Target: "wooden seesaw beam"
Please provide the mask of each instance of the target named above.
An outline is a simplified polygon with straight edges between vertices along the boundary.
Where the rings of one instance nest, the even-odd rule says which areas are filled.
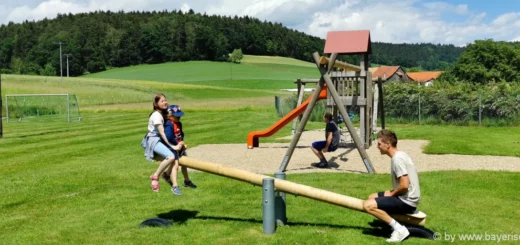
[[[365,212],[363,208],[363,200],[312,187],[275,178],[274,183],[276,191],[279,191],[309,198],[358,211]],[[242,170],[223,166],[220,164],[202,161],[184,156],[179,161],[180,165],[190,168],[226,177],[260,186],[262,186],[262,180],[265,178],[272,178],[274,177],[257,174]],[[396,220],[403,223],[419,226],[424,226],[426,219],[425,215],[390,215]]]

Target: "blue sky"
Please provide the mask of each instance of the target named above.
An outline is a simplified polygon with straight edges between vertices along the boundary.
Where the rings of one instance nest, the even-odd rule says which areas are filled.
[[[487,16],[486,20],[489,21],[497,17],[502,14],[513,11],[520,12],[520,1],[514,0],[475,0],[471,1],[465,0],[447,0],[446,2],[455,5],[466,4],[472,11],[479,12],[486,12]],[[425,2],[440,2],[438,1],[422,1]]]
[[[436,1],[428,0],[1,0],[0,5],[0,23],[5,24],[11,21],[19,23],[25,20],[39,20],[43,18],[54,18],[57,13],[73,13],[106,10],[118,11],[180,9],[185,10],[192,9],[196,12],[205,12],[209,14],[232,15],[247,15],[274,22],[278,22],[290,28],[298,30],[314,36],[325,38],[328,31],[369,29],[371,33],[372,41],[399,43],[419,43],[426,42],[448,44],[463,46],[478,39],[492,38],[496,40],[511,41],[520,41],[520,0],[440,0]]]

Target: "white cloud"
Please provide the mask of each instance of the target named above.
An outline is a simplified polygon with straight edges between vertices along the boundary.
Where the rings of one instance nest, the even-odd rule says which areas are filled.
[[[520,13],[508,13],[500,16],[491,22],[491,25],[499,26],[506,25],[511,22],[513,22],[516,20],[520,19]]]
[[[24,20],[40,20],[44,18],[54,18],[59,13],[74,13],[87,12],[99,10],[109,10],[116,11],[123,10],[127,11],[134,10],[141,10],[148,6],[152,5],[155,3],[161,2],[161,0],[150,0],[146,1],[136,0],[126,0],[122,1],[116,0],[90,0],[87,2],[75,2],[68,0],[49,0],[39,3],[34,9],[25,5],[10,9],[10,12],[3,22],[6,23],[10,21],[17,22],[21,22]]]
[[[520,36],[518,36],[516,37],[509,41],[514,42],[520,42]]]
[[[180,9],[183,13],[185,13],[190,12],[188,11],[192,8],[187,4],[183,4]]]
[[[281,23],[286,26],[318,37],[325,38],[328,31],[339,30],[353,30],[366,29],[371,30],[372,41],[399,43],[418,43],[422,42],[449,43],[461,46],[471,42],[476,39],[492,38],[496,40],[516,40],[520,34],[520,12],[504,13],[490,21],[486,21],[487,13],[472,10],[471,3],[455,5],[440,1],[427,3],[422,0],[189,0],[66,0],[47,0],[36,2],[37,0],[22,1],[24,5],[14,8],[10,5],[0,4],[0,22],[5,23],[11,21],[20,22],[26,19],[37,20],[44,18],[53,18],[59,13],[75,13],[99,10],[110,10],[115,11],[180,9],[187,12],[190,8],[197,12],[230,16],[242,16],[247,15],[256,17],[262,20]]]
[[[434,13],[451,12],[455,13],[459,15],[464,15],[469,13],[468,5],[464,4],[455,5],[444,2],[429,2],[422,5],[426,8],[425,9]]]
[[[325,37],[327,31],[336,30],[367,29],[371,31],[372,40],[377,41],[397,43],[417,43],[421,42],[448,43],[462,46],[476,39],[491,38],[498,40],[509,40],[518,34],[515,20],[520,22],[520,13],[507,13],[497,17],[490,23],[484,23],[486,13],[472,13],[467,6],[456,6],[443,3],[438,3],[417,7],[413,1],[389,0],[382,2],[351,4],[342,8],[314,14],[312,21],[303,31],[317,36]],[[466,19],[458,22],[450,22],[440,18],[442,11],[465,15]],[[437,9],[437,13],[433,15],[427,14],[433,9]]]

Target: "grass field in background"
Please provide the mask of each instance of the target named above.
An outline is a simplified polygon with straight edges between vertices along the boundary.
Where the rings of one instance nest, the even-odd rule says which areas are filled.
[[[237,143],[245,145],[247,134],[252,131],[266,129],[279,119],[274,109],[274,96],[291,96],[278,90],[296,87],[293,82],[298,77],[317,77],[317,68],[311,63],[278,57],[262,57],[246,56],[242,64],[207,62],[187,62],[137,66],[112,70],[79,78],[57,78],[30,76],[2,75],[2,95],[17,93],[68,93],[77,95],[82,113],[82,122],[40,120],[4,123],[4,136],[0,141],[0,211],[0,236],[5,244],[311,244],[383,244],[388,235],[388,227],[374,229],[368,223],[374,219],[365,214],[300,197],[288,196],[287,214],[290,225],[278,228],[275,235],[267,236],[262,233],[261,189],[238,181],[199,172],[192,173],[192,178],[200,187],[194,190],[184,188],[182,197],[172,196],[165,183],[161,180],[161,193],[151,192],[149,177],[158,165],[145,161],[140,142],[145,133],[153,93],[165,92],[170,103],[180,104],[186,112],[183,121],[187,144],[193,147],[202,144]],[[518,234],[520,212],[516,207],[520,199],[514,186],[520,182],[520,173],[500,171],[440,171],[421,174],[422,200],[420,209],[428,214],[427,227],[443,234]],[[396,131],[400,139],[431,140],[425,151],[431,154],[459,154],[519,156],[520,127],[470,127],[387,123],[388,128]],[[366,198],[370,193],[390,186],[390,176],[386,174],[289,174],[287,180],[359,198]],[[153,216],[173,220],[174,226],[167,229],[137,228],[140,222]],[[290,135],[291,125],[287,125],[280,132],[260,142],[280,142],[275,138]],[[436,244],[440,242],[411,237],[405,244]],[[307,129],[323,128],[323,122],[308,122]]]
[[[264,63],[271,64],[275,64],[292,65],[299,66],[316,68],[315,64],[311,62],[308,62],[291,58],[276,56],[262,56],[248,55],[244,55],[243,59],[242,59],[241,63],[247,63],[260,64]]]
[[[288,227],[279,227],[275,235],[265,236],[262,232],[261,188],[201,172],[192,173],[192,178],[200,187],[195,190],[185,189],[182,197],[173,196],[162,181],[160,194],[150,191],[148,178],[157,165],[146,161],[139,143],[146,130],[147,112],[84,113],[84,121],[80,123],[10,123],[5,125],[4,138],[0,140],[0,152],[2,163],[0,184],[2,197],[0,204],[4,218],[0,220],[0,236],[5,244],[54,244],[58,243],[93,244],[151,244],[175,242],[177,244],[339,244],[348,241],[357,244],[382,244],[389,231],[368,225],[374,219],[369,215],[299,197],[288,196]],[[427,227],[437,232],[452,234],[478,233],[515,234],[520,224],[516,218],[520,213],[515,204],[520,201],[513,186],[520,181],[520,173],[481,171],[443,171],[421,174],[423,196],[421,210],[429,215]],[[273,110],[253,110],[189,111],[184,118],[187,143],[192,146],[209,143],[244,143],[248,132],[269,127],[278,118]],[[363,199],[372,192],[390,185],[388,174],[367,175],[361,174],[288,174],[288,180]],[[161,217],[173,220],[174,226],[168,229],[138,228],[140,222],[151,217]],[[418,137],[419,133],[432,129],[424,126],[395,126],[393,128],[404,138]],[[273,142],[277,137],[291,134],[289,125],[271,138],[263,138],[261,142]],[[418,238],[406,240],[406,244],[438,243]],[[432,144],[445,144],[451,140],[447,137],[433,137]],[[446,129],[444,135],[454,135],[460,126]],[[321,128],[323,123],[309,123],[309,128]],[[481,131],[493,138],[497,131]],[[232,118],[239,118],[240,122],[230,123]],[[486,140],[480,139],[479,144],[485,144]]]
[[[276,80],[216,80],[214,81],[203,81],[184,83],[182,84],[199,85],[212,86],[216,87],[231,88],[252,89],[265,90],[269,90],[278,91],[282,89],[296,89],[297,87],[294,81]]]
[[[428,154],[453,154],[476,155],[514,156],[520,157],[520,127],[466,127],[446,125],[439,126],[433,125],[392,125],[390,129],[395,129],[396,133],[400,138],[409,139],[424,139],[431,140],[431,144],[426,147],[424,151]]]
[[[226,87],[226,81],[201,83],[191,84],[168,83],[151,81],[118,80],[106,79],[66,78],[31,76],[3,75],[3,79],[2,84],[3,94],[33,94],[37,93],[44,94],[75,94],[79,101],[81,107],[97,105],[124,104],[150,102],[154,94],[158,92],[164,93],[171,101],[192,100],[201,100],[245,98],[264,97],[274,98],[275,95],[280,95],[287,94],[275,89],[269,89],[270,85],[266,85],[266,83],[273,84],[274,87],[286,87],[279,81],[273,81],[259,82],[251,81],[251,85],[247,85],[247,81],[234,81],[235,86],[231,85]],[[242,106],[248,106],[247,103]]]
[[[153,65],[143,65],[121,68],[114,68],[103,72],[82,76],[88,78],[116,79],[135,80],[147,80],[165,82],[186,82],[201,81],[224,80],[245,80],[249,79],[268,80],[282,80],[293,81],[297,78],[315,78],[319,75],[318,68],[304,67],[295,65],[257,63],[248,63],[236,64],[225,62],[195,61],[183,62],[168,63]]]

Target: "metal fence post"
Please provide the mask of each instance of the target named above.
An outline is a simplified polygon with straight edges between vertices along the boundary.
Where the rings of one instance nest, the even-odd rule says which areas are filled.
[[[271,234],[275,233],[276,228],[275,215],[275,206],[274,183],[274,178],[264,178],[262,182],[263,198],[263,228],[264,234]]]
[[[275,108],[279,117],[283,116],[283,112],[281,111],[280,98],[279,96],[275,96]]]
[[[10,122],[9,121],[9,117],[8,102],[8,97],[6,94],[5,98],[6,108],[6,123]]]
[[[70,103],[69,94],[67,94],[67,115],[68,121],[70,124]]]
[[[418,111],[419,115],[419,124],[421,124],[421,95],[419,92],[419,113]]]
[[[481,99],[481,95],[479,92],[479,126],[481,126],[481,114],[482,110]]]
[[[284,192],[276,191],[275,194],[275,214],[276,224],[279,225],[285,225],[287,221],[286,212],[286,195]],[[287,175],[283,172],[276,172],[273,176],[277,179],[285,180]]]

